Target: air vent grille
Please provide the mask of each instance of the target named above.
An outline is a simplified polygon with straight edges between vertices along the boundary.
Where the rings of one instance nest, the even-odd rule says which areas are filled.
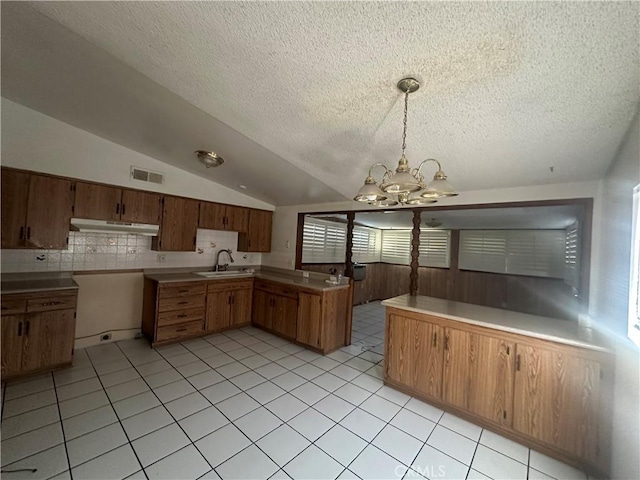
[[[163,184],[164,176],[162,173],[145,170],[138,167],[131,166],[131,177],[135,180],[159,184]]]

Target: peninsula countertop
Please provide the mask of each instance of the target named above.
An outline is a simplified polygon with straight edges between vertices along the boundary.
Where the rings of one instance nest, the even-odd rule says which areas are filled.
[[[7,294],[32,293],[43,291],[72,290],[78,290],[79,286],[73,279],[70,272],[51,273],[45,272],[39,273],[31,273],[9,274],[3,275],[0,287],[0,294]]]
[[[260,269],[253,272],[245,272],[238,270],[233,274],[216,277],[205,277],[193,271],[177,272],[145,272],[145,278],[161,283],[169,283],[199,281],[222,281],[243,278],[254,278],[278,282],[297,286],[319,291],[326,291],[338,289],[349,288],[348,279],[343,278],[341,283],[337,284],[326,283],[327,275],[311,272],[309,277],[303,277],[301,271],[281,271],[274,269],[266,270]]]
[[[407,294],[382,301],[383,306],[420,313],[502,331],[599,351],[609,351],[608,345],[603,335],[593,329],[580,326],[577,321],[563,320],[482,306],[425,296],[411,296]]]

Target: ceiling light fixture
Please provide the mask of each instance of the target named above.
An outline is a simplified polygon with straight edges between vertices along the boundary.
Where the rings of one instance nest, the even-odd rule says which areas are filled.
[[[224,163],[224,159],[213,151],[196,150],[195,153],[200,162],[204,164],[208,168],[220,166]]]
[[[442,222],[435,219],[436,218],[431,218],[431,219],[424,222],[425,226],[429,227],[430,228],[436,228],[441,226],[442,224]]]
[[[402,145],[402,154],[395,172],[388,169],[383,163],[377,163],[371,166],[363,186],[353,200],[376,206],[385,207],[397,205],[421,205],[434,203],[440,198],[458,195],[449,183],[440,163],[434,159],[427,159],[421,162],[418,167],[411,170],[407,159],[405,155],[407,124],[408,100],[409,94],[415,92],[420,86],[418,81],[410,77],[400,80],[396,87],[404,93],[404,115]],[[421,172],[422,167],[429,162],[436,162],[437,170],[431,182],[427,185]],[[373,170],[379,166],[385,170],[379,187],[372,175]]]

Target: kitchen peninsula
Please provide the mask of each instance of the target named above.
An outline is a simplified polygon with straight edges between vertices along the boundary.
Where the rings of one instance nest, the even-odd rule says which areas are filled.
[[[548,318],[423,296],[402,295],[382,302],[386,309],[385,360],[385,383],[484,427],[559,459],[600,475],[608,475],[610,463],[609,442],[611,391],[613,372],[613,358],[602,338],[591,329],[581,327],[575,322]]]
[[[145,273],[142,330],[154,346],[180,341],[190,338],[218,332],[251,324],[325,354],[347,344],[351,328],[351,287],[347,278],[337,282],[327,282],[328,275],[298,272],[264,267],[255,272],[250,271],[153,273]]]

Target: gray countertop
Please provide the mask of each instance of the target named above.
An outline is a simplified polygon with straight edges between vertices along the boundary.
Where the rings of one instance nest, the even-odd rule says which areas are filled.
[[[348,288],[348,279],[343,278],[342,283],[336,285],[330,284],[325,281],[328,276],[319,274],[313,274],[308,278],[302,276],[302,272],[296,271],[277,271],[274,269],[266,270],[262,269],[252,273],[239,271],[235,274],[218,277],[205,277],[192,272],[159,273],[155,272],[151,273],[145,273],[145,277],[159,283],[189,282],[192,281],[222,281],[241,278],[254,278],[268,280],[297,286],[319,291],[325,291]],[[323,278],[317,278],[321,275]]]
[[[73,279],[70,272],[61,272],[49,273],[44,272],[40,273],[29,273],[21,274],[3,275],[0,287],[0,293],[5,294],[30,293],[42,291],[67,290],[78,290],[78,285]]]
[[[396,308],[413,312],[426,314],[479,326],[551,341],[599,351],[608,351],[607,343],[603,336],[593,329],[582,327],[575,321],[556,319],[517,312],[424,296],[411,296],[407,294],[382,301],[383,306]]]

